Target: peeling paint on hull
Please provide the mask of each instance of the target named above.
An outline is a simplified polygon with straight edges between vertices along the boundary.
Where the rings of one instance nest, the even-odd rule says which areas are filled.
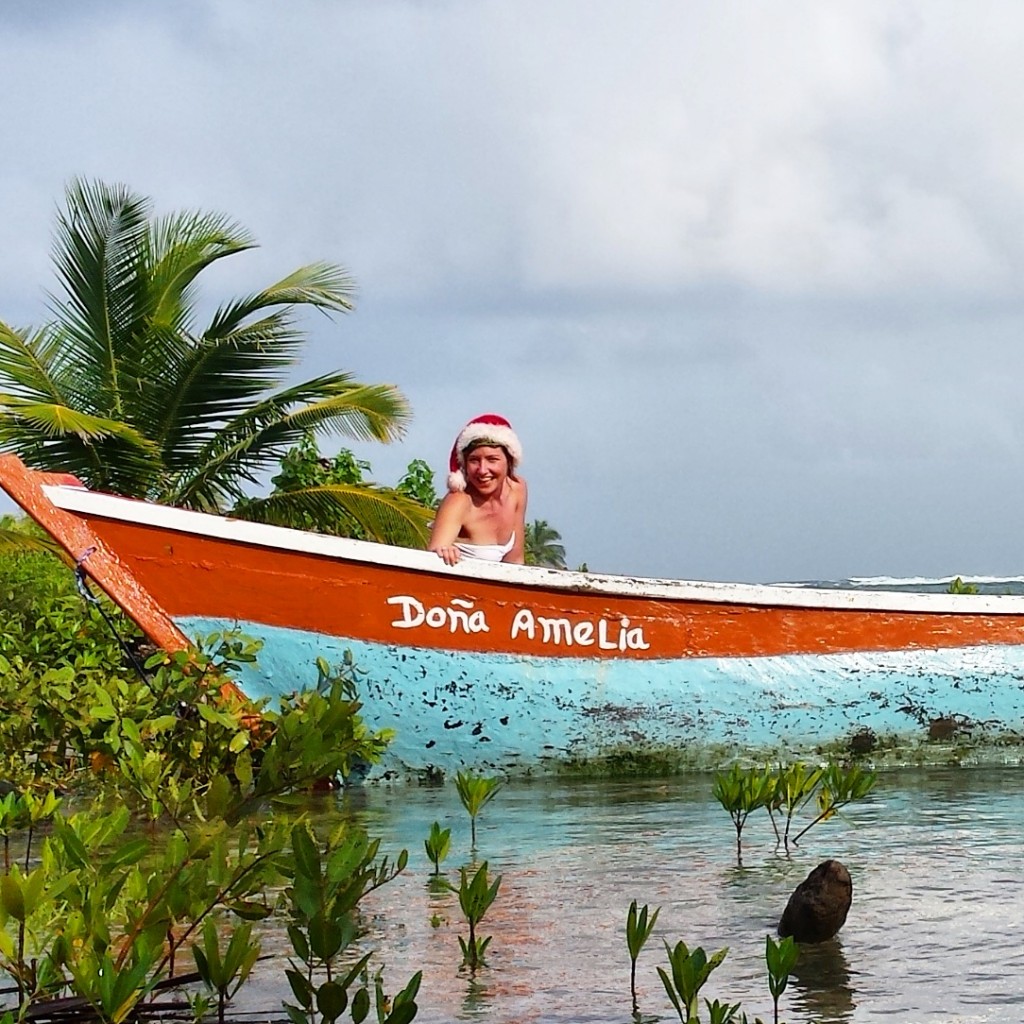
[[[447,774],[464,765],[513,774],[559,771],[595,772],[643,763],[666,770],[716,768],[737,758],[755,761],[861,754],[876,763],[1001,763],[1018,760],[1024,743],[1024,649],[1013,647],[980,647],[958,650],[731,659],[620,661],[599,665],[581,659],[535,658],[443,652],[379,645],[240,622],[238,628],[265,641],[258,672],[242,678],[246,691],[261,696],[276,696],[316,681],[310,667],[318,654],[339,662],[347,649],[367,673],[359,691],[367,720],[374,728],[394,727],[398,734],[377,774],[394,777]],[[210,619],[182,619],[181,629],[194,635],[237,624]]]

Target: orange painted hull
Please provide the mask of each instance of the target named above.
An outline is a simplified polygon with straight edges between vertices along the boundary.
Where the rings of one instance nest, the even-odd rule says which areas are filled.
[[[452,676],[445,685],[462,680],[521,692],[539,679],[549,701],[573,704],[582,688],[591,693],[580,714],[594,720],[602,696],[616,694],[606,718],[629,704],[630,689],[652,720],[688,706],[675,735],[685,742],[705,709],[731,721],[734,741],[753,698],[761,702],[758,751],[777,746],[782,737],[765,723],[781,708],[765,695],[778,678],[792,688],[823,687],[821,717],[828,718],[837,702],[863,700],[866,693],[893,692],[882,701],[888,707],[915,678],[931,674],[954,683],[961,663],[970,679],[996,680],[1008,695],[1024,669],[1024,597],[896,593],[645,580],[478,563],[446,568],[435,555],[239,522],[91,493],[64,480],[28,471],[12,456],[0,456],[0,483],[156,641],[165,647],[183,647],[193,631],[237,624],[282,653],[276,683],[257,681],[253,688],[270,693],[295,686],[291,665],[326,648],[352,649],[390,682],[384,704],[400,713],[403,697],[429,676]],[[920,704],[916,724],[941,719],[976,721],[979,708],[964,710],[943,697],[944,703]],[[636,737],[647,744],[660,729],[632,730],[624,726],[582,744],[588,756]],[[1024,726],[1016,701],[1007,695],[993,715],[1001,730]],[[882,719],[853,717],[828,725],[832,740]],[[482,721],[506,718],[499,703],[474,710]],[[799,717],[806,741],[816,731],[813,710]],[[547,722],[563,734],[567,724],[555,716]],[[844,680],[838,692],[819,680]],[[805,693],[793,706],[810,706]],[[572,756],[572,737],[561,752]],[[631,710],[618,718],[636,722]]]

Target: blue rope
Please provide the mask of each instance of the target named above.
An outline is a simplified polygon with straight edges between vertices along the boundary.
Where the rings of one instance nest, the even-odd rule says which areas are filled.
[[[77,589],[85,601],[95,607],[112,632],[123,652],[128,658],[143,682],[149,687],[152,681],[120,633],[116,626],[104,609],[102,603],[89,586],[84,563],[88,557],[96,551],[96,546],[90,546],[76,559],[74,571]]]

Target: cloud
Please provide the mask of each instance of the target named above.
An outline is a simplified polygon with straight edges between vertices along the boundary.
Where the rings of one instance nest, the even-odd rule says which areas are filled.
[[[258,286],[316,258],[347,265],[360,283],[358,312],[330,323],[314,317],[304,376],[343,366],[365,379],[398,382],[417,415],[404,446],[367,451],[381,479],[393,480],[412,456],[442,464],[457,428],[488,408],[507,413],[524,439],[534,512],[563,531],[571,559],[618,571],[745,578],[978,568],[997,571],[1014,560],[1022,430],[1015,382],[1021,379],[1024,140],[1018,109],[1024,74],[1017,47],[1024,13],[1009,4],[979,10],[951,2],[625,3],[620,0],[453,0],[449,2],[216,0],[182,4],[6,5],[0,12],[0,68],[16,155],[0,172],[0,317],[22,324],[43,318],[51,218],[65,182],[76,174],[126,181],[165,210],[192,207],[225,211],[251,229],[264,246],[213,270],[205,302]]]

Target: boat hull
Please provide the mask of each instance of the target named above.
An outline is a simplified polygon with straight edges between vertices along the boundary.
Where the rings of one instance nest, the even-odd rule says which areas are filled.
[[[709,770],[739,759],[757,763],[865,755],[874,764],[1008,762],[1021,756],[1019,730],[1024,718],[1024,651],[1009,646],[899,652],[728,658],[617,660],[598,665],[582,658],[521,657],[384,645],[245,622],[190,617],[179,624],[195,636],[233,625],[265,642],[258,668],[241,676],[245,691],[270,697],[316,681],[309,669],[316,655],[338,664],[348,651],[365,674],[359,687],[369,725],[397,731],[387,757],[375,774],[429,778],[465,765],[505,773]]]
[[[741,757],[753,761],[859,755],[880,763],[1018,760],[1024,721],[1024,597],[863,592],[635,579],[500,565],[463,564],[450,569],[430,554],[258,525],[91,493],[69,481],[27,471],[14,457],[0,455],[0,483],[161,646],[174,649],[212,632],[239,631],[263,643],[257,668],[243,672],[240,685],[254,697],[275,697],[315,683],[317,657],[338,663],[350,652],[360,670],[360,697],[370,726],[395,730],[395,739],[374,775],[431,777],[467,766],[513,774],[566,770],[714,768]]]

